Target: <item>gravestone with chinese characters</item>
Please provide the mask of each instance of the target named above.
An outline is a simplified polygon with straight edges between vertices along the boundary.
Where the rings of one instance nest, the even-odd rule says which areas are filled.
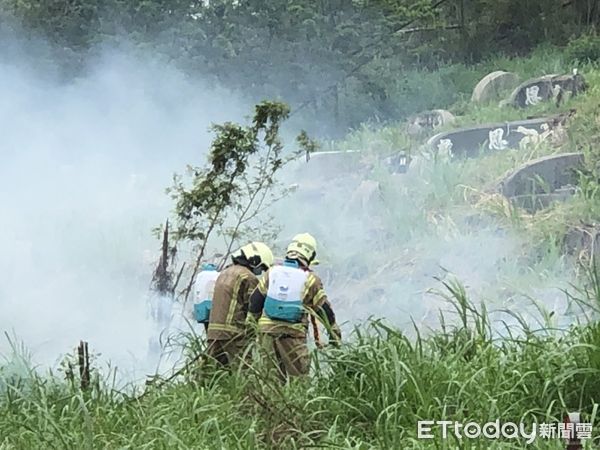
[[[525,108],[552,100],[559,102],[566,96],[573,96],[586,90],[587,85],[583,76],[574,71],[573,75],[560,75],[554,74],[528,80],[521,84],[514,90],[505,104],[509,104],[519,108]]]
[[[446,157],[454,157],[458,156],[475,157],[485,152],[505,150],[511,148],[519,148],[524,138],[547,133],[559,120],[561,116],[549,117],[511,122],[488,124],[454,130],[449,132],[439,133],[428,140],[426,145],[439,156]]]
[[[472,94],[471,101],[475,103],[485,103],[493,100],[497,100],[517,86],[519,82],[519,77],[515,74],[503,71],[495,71],[482,78],[475,87]]]
[[[413,135],[430,132],[444,125],[451,124],[456,120],[453,114],[446,110],[436,109],[438,110],[427,111],[420,113],[408,120],[407,130],[408,134]]]

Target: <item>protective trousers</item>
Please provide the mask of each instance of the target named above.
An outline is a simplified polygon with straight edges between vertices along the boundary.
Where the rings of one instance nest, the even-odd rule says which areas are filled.
[[[236,362],[240,362],[244,356],[243,355],[249,344],[248,338],[242,337],[238,337],[230,339],[223,339],[215,340],[210,338],[207,342],[207,354],[218,362],[223,366],[229,366]],[[248,362],[250,355],[246,354],[246,361]]]
[[[261,344],[266,351],[268,356],[272,361],[279,373],[279,376],[285,379],[289,376],[299,376],[308,375],[310,368],[310,358],[306,340],[306,337],[297,337],[285,335],[279,335],[265,333],[261,335]]]

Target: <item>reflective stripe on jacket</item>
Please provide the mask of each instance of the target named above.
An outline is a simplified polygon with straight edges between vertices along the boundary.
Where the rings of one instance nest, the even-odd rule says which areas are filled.
[[[284,321],[271,319],[263,312],[258,322],[260,332],[271,334],[284,335],[299,337],[306,337],[308,330],[308,313],[304,312],[299,323],[292,323]],[[302,301],[305,308],[314,308],[321,307],[324,303],[328,302],[321,279],[314,272],[309,272],[306,279],[302,293]],[[257,288],[262,295],[266,297],[269,287],[269,277],[270,271],[268,271],[260,281]]]
[[[247,267],[239,265],[231,265],[223,270],[217,279],[215,284],[207,334],[207,338],[215,340],[230,339],[245,333],[246,329],[245,323],[248,310],[249,298],[259,282],[257,278]]]

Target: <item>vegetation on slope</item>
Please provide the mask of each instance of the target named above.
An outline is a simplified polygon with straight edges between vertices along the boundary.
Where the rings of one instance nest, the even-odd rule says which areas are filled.
[[[583,39],[568,49],[570,59],[598,58],[598,40],[592,35],[600,20],[600,7],[591,1],[476,0],[442,1],[418,0],[321,0],[291,0],[277,3],[261,0],[231,1],[142,0],[134,3],[122,0],[74,0],[65,5],[61,1],[0,0],[0,31],[4,38],[8,30],[28,38],[14,49],[16,54],[31,46],[31,37],[41,36],[50,43],[50,50],[35,49],[36,64],[51,72],[61,70],[67,78],[85,69],[87,62],[95,60],[101,50],[112,45],[118,48],[124,41],[143,52],[151,50],[152,54],[196,77],[211,81],[256,101],[280,97],[295,110],[302,106],[308,109],[307,118],[318,115],[325,124],[319,131],[330,134],[335,127],[341,133],[375,116],[384,121],[400,119],[421,110],[449,106],[471,91],[474,82],[482,77],[477,67],[465,69],[461,64],[482,64],[501,55],[512,57],[526,54],[540,45],[566,46],[570,38],[584,35]],[[535,70],[548,70],[543,65]]]
[[[490,205],[500,218],[505,219],[510,226],[532,228],[538,232],[537,238],[560,241],[569,225],[600,222],[599,192],[596,188],[599,177],[600,153],[596,144],[600,131],[600,112],[596,101],[600,93],[600,70],[596,63],[574,61],[570,54],[547,48],[538,48],[529,58],[503,58],[491,60],[476,66],[464,67],[452,66],[464,83],[472,87],[486,74],[499,69],[511,71],[517,74],[524,80],[552,73],[570,73],[575,67],[583,74],[590,86],[586,94],[576,97],[557,107],[554,102],[541,103],[533,108],[519,109],[508,107],[500,108],[496,102],[482,105],[471,103],[466,94],[448,109],[457,116],[457,122],[442,129],[474,126],[485,123],[502,123],[509,121],[556,114],[574,112],[567,125],[568,140],[560,146],[540,145],[525,151],[516,149],[498,153],[488,153],[479,158],[455,161],[450,165],[438,162],[440,176],[422,174],[445,185],[434,188],[438,200],[450,210],[458,205],[483,206],[484,194],[509,171],[536,158],[547,155],[565,152],[583,152],[586,159],[586,169],[581,177],[581,189],[575,197],[566,203],[557,205],[534,218],[506,205],[501,198],[488,196],[487,200],[503,204]],[[403,131],[404,125],[399,123],[391,126],[381,127],[367,124],[349,134],[345,139],[332,144],[332,149],[361,149],[375,156],[403,149],[418,156],[422,141],[409,138]],[[417,194],[424,186],[414,187],[411,198],[423,198]],[[431,209],[422,203],[415,211]],[[443,86],[447,83],[441,78],[434,83]]]
[[[399,330],[381,321],[361,324],[343,347],[313,354],[315,370],[311,378],[280,386],[268,372],[268,363],[255,348],[255,365],[229,374],[202,364],[161,387],[152,385],[144,396],[119,391],[97,373],[91,389],[82,391],[75,379],[28,369],[25,375],[14,358],[3,366],[0,399],[0,448],[297,448],[315,446],[330,448],[453,448],[466,442],[416,440],[417,420],[557,422],[568,411],[583,411],[585,420],[597,423],[600,329],[596,321],[600,290],[596,272],[585,268],[588,278],[565,294],[572,312],[570,326],[557,321],[558,312],[540,307],[537,326],[517,308],[493,312],[482,297],[469,301],[459,282],[446,281],[446,296],[453,313],[446,313],[447,326],[434,329]],[[379,114],[384,123],[424,109],[447,106],[460,116],[460,125],[509,120],[557,111],[551,102],[528,112],[467,103],[472,87],[484,74],[499,68],[516,72],[523,78],[558,72],[569,72],[575,64],[590,82],[589,94],[572,100],[561,109],[578,109],[569,129],[570,143],[561,150],[543,146],[530,152],[512,151],[449,164],[442,162],[415,168],[414,184],[402,186],[404,207],[388,208],[387,223],[398,246],[434,233],[450,232],[458,216],[499,217],[507,228],[520,229],[531,238],[532,247],[560,259],[560,244],[567,226],[600,220],[596,143],[600,130],[598,105],[600,73],[594,64],[600,45],[592,34],[573,41],[565,52],[550,48],[537,49],[530,58],[491,57],[503,47],[493,46],[514,20],[528,21],[529,14],[517,14],[512,8],[548,8],[546,16],[535,13],[535,27],[513,34],[508,55],[518,54],[547,39],[544,31],[552,30],[551,40],[564,43],[579,23],[595,24],[598,11],[569,10],[568,18],[543,2],[497,1],[496,8],[483,11],[466,35],[437,46],[445,37],[411,41],[400,58],[336,48],[337,33],[324,38],[330,45],[321,59],[341,63],[347,71],[363,56],[371,61],[347,82],[341,96],[344,128]],[[238,23],[243,39],[226,31],[227,20],[244,18],[248,10],[229,11],[221,2],[210,2],[208,29],[195,28],[187,10],[191,2],[146,2],[137,13],[127,13],[124,2],[113,2],[129,34],[154,32],[146,26],[156,14],[182,26],[183,34],[170,36],[177,47],[186,49],[191,72],[205,66],[218,80],[225,71],[240,77],[229,84],[246,86],[257,66],[249,64],[240,72],[241,56],[261,62],[262,48],[248,47],[270,27],[269,13],[286,14],[286,10],[273,11],[268,2],[242,2],[247,8],[259,10],[261,20]],[[586,152],[588,168],[581,190],[573,199],[534,216],[516,210],[497,197],[489,195],[486,188],[507,170],[539,156],[566,149]],[[34,30],[55,34],[60,44],[72,50],[90,47],[107,31],[98,31],[100,13],[81,0],[61,15],[44,7],[55,2],[4,2]],[[396,126],[364,126],[335,146],[361,149],[376,156],[383,149],[406,148],[415,144]],[[511,263],[504,274],[514,281],[524,272],[543,272],[544,258],[529,258]],[[374,174],[391,201],[397,201],[398,187],[376,162]],[[269,79],[254,94],[287,89],[289,80]],[[524,443],[477,441],[472,448],[519,448]],[[296,50],[282,46],[275,49],[286,68],[298,68],[298,61],[286,59]],[[564,448],[563,442],[557,440],[538,440],[530,448]],[[273,41],[286,43],[298,38],[276,28]],[[400,24],[408,12],[401,10],[392,25],[370,18],[383,29]],[[309,2],[287,12],[293,20],[305,13]],[[194,354],[203,344],[193,336],[187,344]],[[366,35],[357,32],[350,44],[360,48]],[[337,24],[342,28],[362,17],[351,15]],[[301,23],[325,32],[327,23]],[[323,110],[334,111],[332,98],[327,97]],[[306,32],[306,49],[324,42],[313,42]],[[299,81],[309,78],[305,70],[296,71]],[[201,41],[202,49],[180,44]],[[144,35],[139,41],[147,45],[153,40]],[[204,64],[206,54],[218,65]],[[394,41],[380,47],[393,48],[401,41]],[[477,12],[490,3],[476,2]],[[162,15],[166,3],[174,12]],[[550,23],[539,23],[538,16],[547,18]],[[421,63],[436,71],[421,69]]]
[[[207,364],[197,364],[168,383],[149,386],[146,393],[118,391],[97,373],[90,389],[82,392],[75,378],[64,381],[61,376],[40,374],[31,368],[25,376],[13,370],[16,359],[3,367],[0,407],[0,447],[7,448],[303,448],[315,446],[329,448],[453,448],[472,444],[472,448],[517,448],[524,442],[499,441],[417,440],[417,420],[495,421],[535,423],[559,422],[567,411],[582,411],[585,420],[597,423],[600,329],[596,320],[600,299],[600,285],[596,273],[588,267],[581,287],[573,287],[564,295],[569,301],[571,325],[559,323],[557,311],[538,307],[538,325],[518,309],[495,311],[481,298],[470,300],[458,281],[447,280],[440,296],[448,301],[441,328],[402,331],[378,320],[360,325],[342,348],[314,353],[312,378],[280,386],[269,372],[269,364],[259,348],[253,349],[256,364],[231,373],[220,371]],[[439,230],[428,218],[434,210],[438,218],[468,208],[484,216],[493,210],[481,207],[484,188],[505,171],[532,157],[557,150],[542,146],[533,152],[510,151],[450,164],[439,163],[418,168],[414,186],[407,184],[404,198],[419,202],[404,210],[417,215],[391,218],[389,223],[404,223],[404,231],[415,236],[429,234],[433,228],[421,227],[425,222]],[[546,246],[564,220],[597,220],[597,191],[584,190],[573,199],[538,216],[525,216],[518,211],[505,216],[507,226],[524,227],[527,232],[541,230],[539,246]],[[591,65],[583,70],[592,85],[588,95],[571,101],[565,108],[577,107],[578,113],[570,129],[571,144],[594,157],[593,141],[598,129],[593,101],[599,87],[597,70]],[[343,146],[388,142],[391,148],[409,142],[396,127],[375,131],[365,128],[350,135]],[[526,114],[457,105],[464,110],[464,121],[480,119],[487,110],[489,121]],[[549,449],[565,448],[560,439],[538,439],[528,448]],[[192,335],[187,344],[190,355],[196,353],[204,344]],[[512,265],[536,267],[530,260]],[[554,111],[549,103],[539,113]],[[385,174],[378,172],[385,189]],[[497,215],[507,210],[498,208]]]
[[[207,365],[199,365],[175,382],[150,390],[140,397],[119,394],[98,380],[90,390],[82,392],[76,383],[70,384],[53,377],[41,377],[32,372],[24,380],[4,379],[0,409],[1,447],[6,448],[301,448],[312,447],[365,449],[378,448],[493,448],[523,448],[523,441],[460,441],[456,439],[427,441],[417,439],[417,421],[422,420],[446,420],[484,423],[490,421],[536,423],[558,423],[567,411],[581,411],[587,421],[596,421],[599,393],[598,386],[600,331],[598,324],[576,325],[566,330],[555,330],[551,315],[538,327],[522,326],[505,328],[505,337],[495,335],[484,305],[477,306],[467,299],[459,283],[449,283],[444,294],[460,319],[456,326],[449,326],[413,340],[380,322],[356,329],[352,342],[339,349],[329,349],[314,357],[315,370],[311,378],[281,386],[268,370],[268,362],[257,348],[254,366],[229,373],[216,370]],[[600,286],[597,281],[574,302],[599,302]],[[565,448],[560,439],[538,439],[528,448],[547,449]]]

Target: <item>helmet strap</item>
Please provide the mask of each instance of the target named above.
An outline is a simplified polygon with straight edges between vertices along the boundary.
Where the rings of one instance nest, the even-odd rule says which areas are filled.
[[[256,255],[249,258],[246,257],[245,253],[241,250],[240,255],[232,256],[232,260],[234,264],[240,265],[247,268],[252,271],[255,275],[259,275],[263,272],[267,270],[266,266],[261,260],[260,256]]]
[[[243,266],[251,269],[252,267],[250,263],[243,252],[242,251],[240,255],[232,256],[232,260],[234,264]]]
[[[297,256],[291,257],[291,258],[286,256],[286,260],[288,261],[292,261],[297,262],[297,263],[300,267],[304,267],[308,268],[310,265],[310,261],[308,261],[304,258],[299,255],[295,255]]]

